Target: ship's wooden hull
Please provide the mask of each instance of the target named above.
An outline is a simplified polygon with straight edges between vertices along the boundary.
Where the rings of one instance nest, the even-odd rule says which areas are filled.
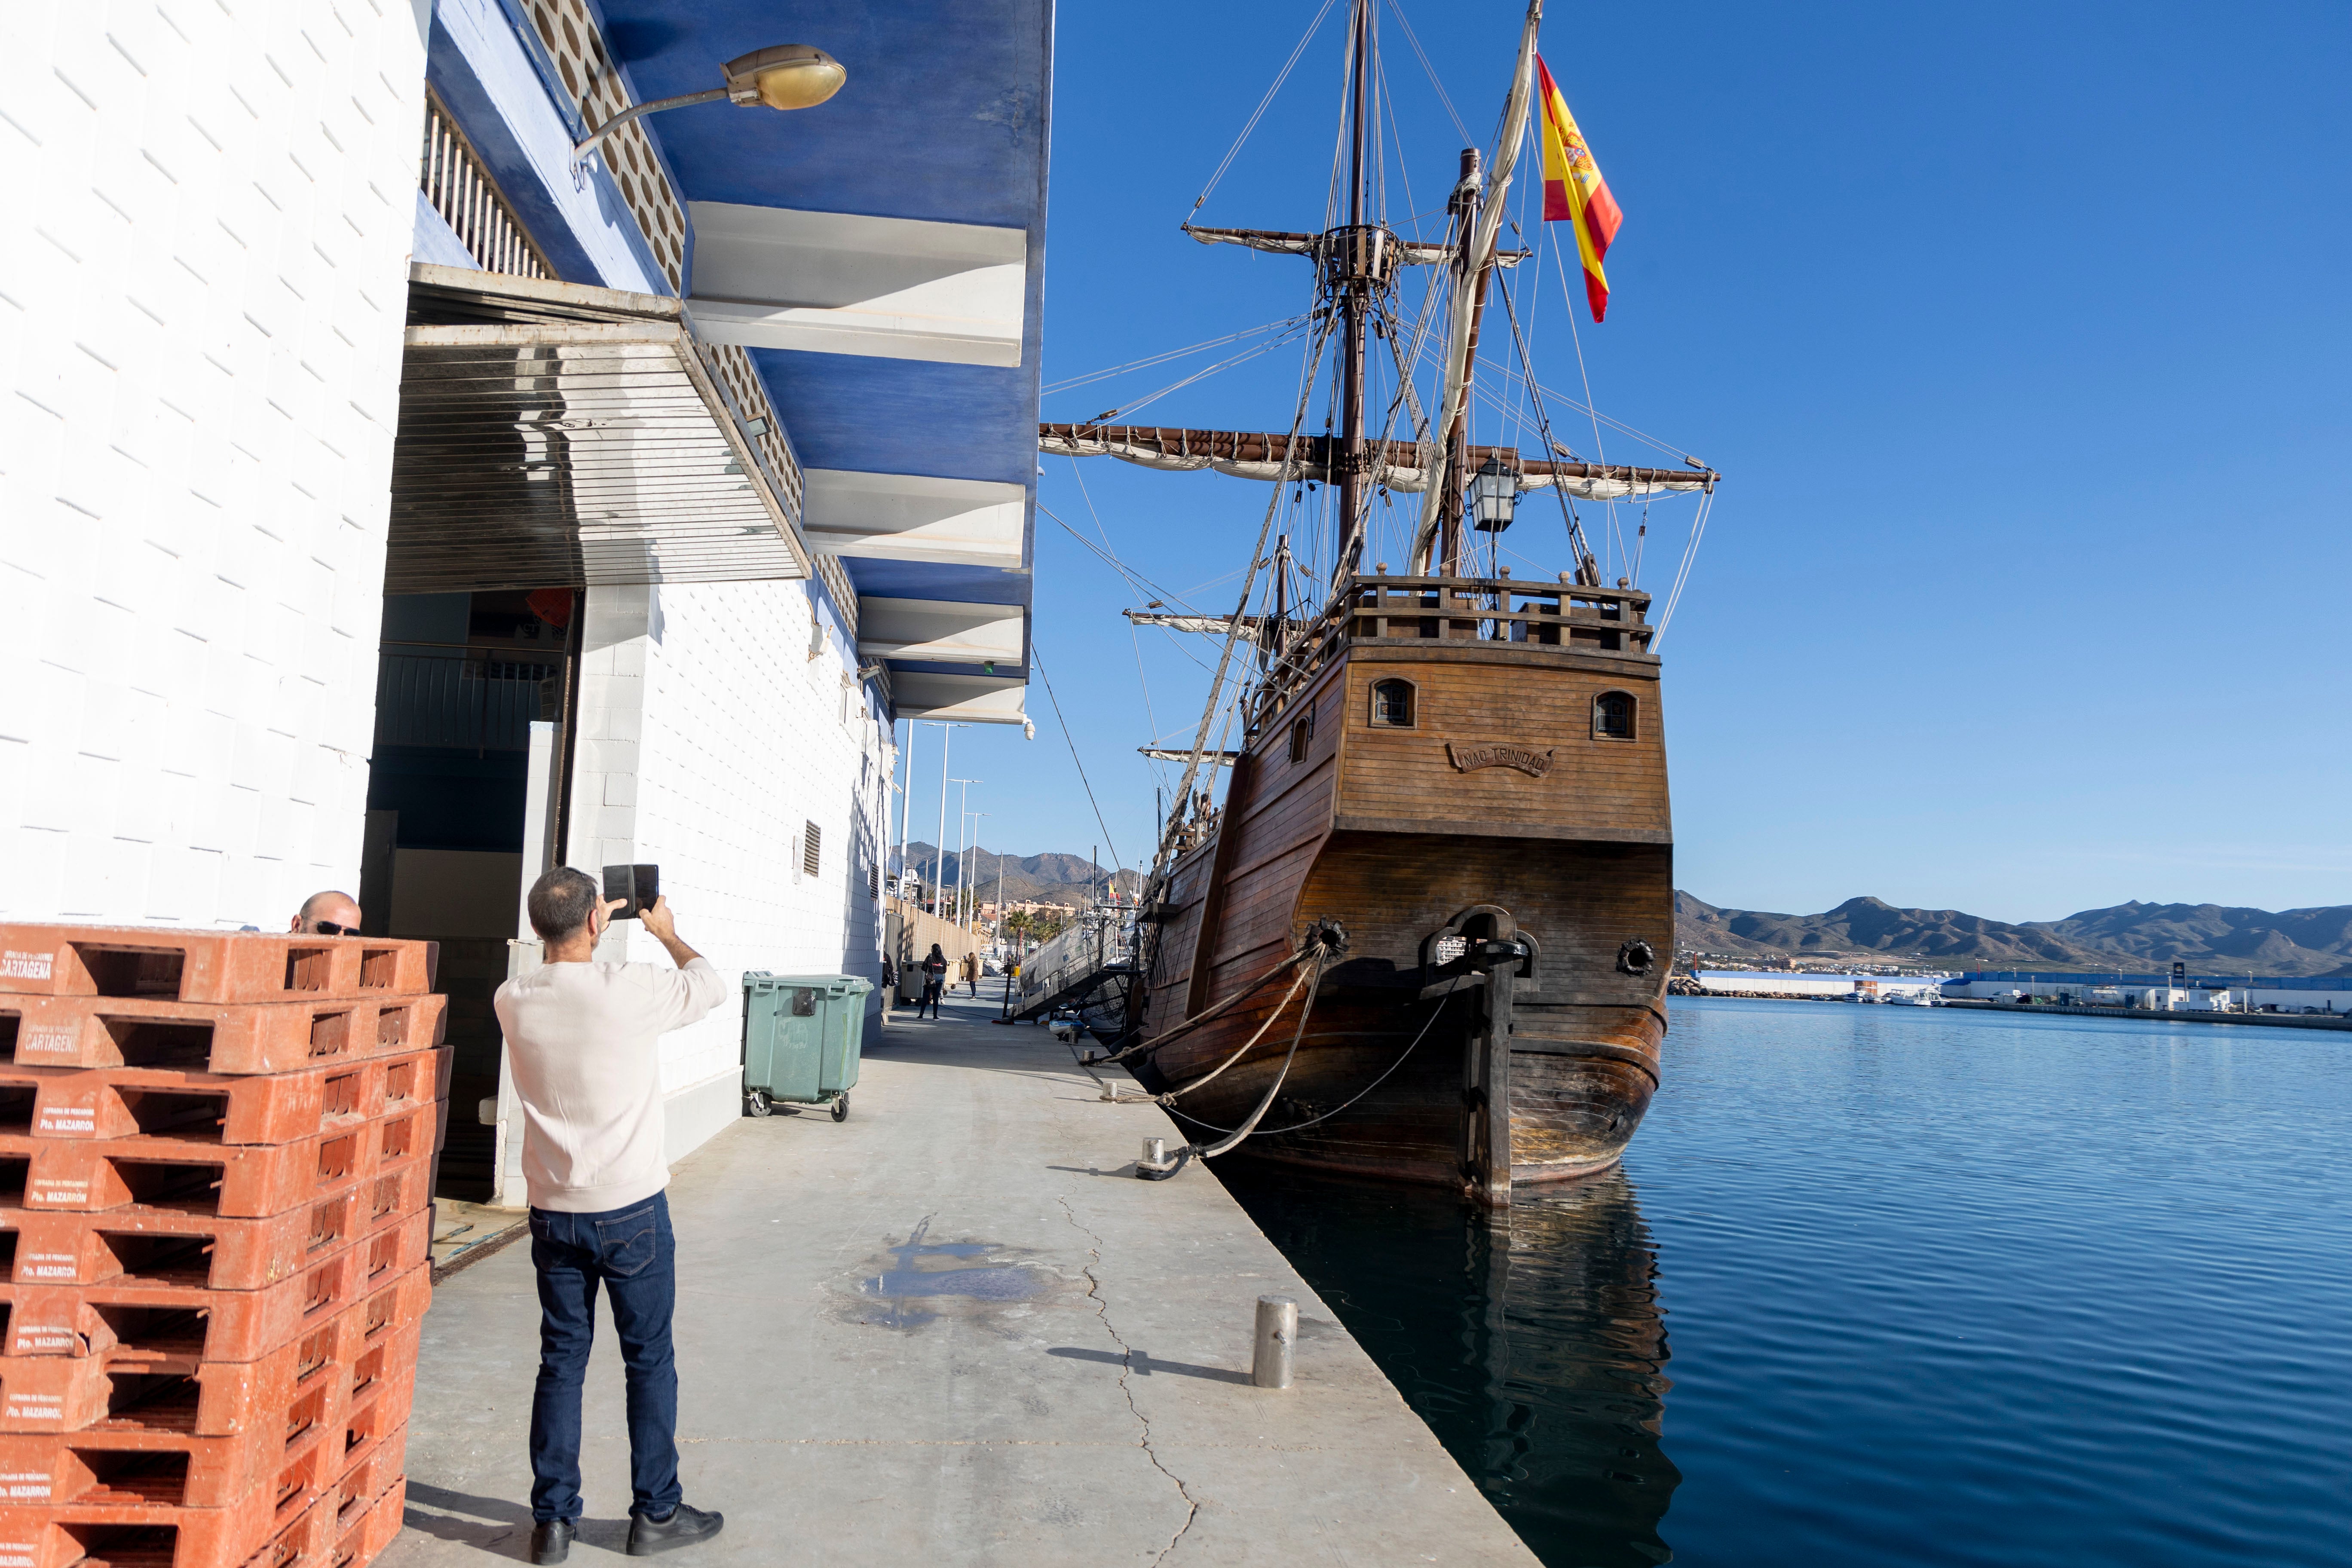
[[[1146,992],[1140,1033],[1148,1040],[1243,990],[1291,952],[1318,920],[1342,923],[1349,948],[1325,975],[1265,1131],[1295,1127],[1348,1105],[1315,1126],[1252,1139],[1252,1153],[1406,1181],[1462,1184],[1478,1148],[1479,1056],[1497,1000],[1441,945],[1450,938],[1525,939],[1532,972],[1491,982],[1507,985],[1508,1181],[1538,1182],[1583,1176],[1614,1165],[1655,1092],[1664,1029],[1664,979],[1673,950],[1672,854],[1654,658],[1599,649],[1567,654],[1494,644],[1360,637],[1265,728],[1237,762],[1219,831],[1171,873]],[[1242,1061],[1177,1103],[1197,1143],[1241,1124],[1280,1069],[1300,1015],[1295,1001]],[[1280,1004],[1287,976],[1211,1023],[1175,1035],[1140,1069],[1156,1091],[1205,1074],[1241,1047]],[[1606,693],[1631,697],[1636,721],[1630,739],[1595,733],[1594,702]],[[1412,723],[1380,724],[1372,688],[1400,679],[1412,685]],[[1648,944],[1653,963],[1625,962],[1634,942]]]

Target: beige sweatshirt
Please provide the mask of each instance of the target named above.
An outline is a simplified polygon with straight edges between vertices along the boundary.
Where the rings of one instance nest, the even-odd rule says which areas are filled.
[[[725,999],[727,983],[708,961],[698,957],[681,970],[649,963],[554,963],[501,984],[494,1000],[525,1122],[522,1163],[531,1207],[570,1213],[603,1213],[642,1201],[667,1186],[665,1121],[656,1043],[660,1035],[697,1022]]]

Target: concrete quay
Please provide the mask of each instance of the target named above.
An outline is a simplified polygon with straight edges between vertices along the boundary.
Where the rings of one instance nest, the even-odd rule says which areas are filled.
[[[687,1500],[727,1514],[726,1532],[679,1563],[871,1565],[1365,1564],[1533,1565],[1535,1559],[1348,1333],[1209,1173],[1197,1163],[1163,1184],[1131,1177],[1140,1139],[1180,1134],[1149,1100],[1108,1104],[1066,1048],[1036,1026],[998,1026],[985,1000],[950,1004],[942,1021],[896,1020],[868,1050],[845,1123],[820,1110],[740,1121],[679,1164],[669,1190],[679,1246],[680,1449]],[[529,1532],[527,1436],[538,1315],[527,1243],[486,1256],[443,1284],[426,1320],[408,1453],[408,1528],[379,1561],[387,1568],[450,1568],[526,1555]],[[601,1311],[582,1455],[588,1507],[572,1562],[621,1552],[629,1498],[619,1360]],[[1292,1295],[1302,1318],[1293,1388],[1260,1391],[1247,1381],[1256,1297]]]

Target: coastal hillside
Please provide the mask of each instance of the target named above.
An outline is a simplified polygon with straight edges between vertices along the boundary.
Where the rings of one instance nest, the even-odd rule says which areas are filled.
[[[2191,973],[2273,975],[2352,974],[2352,905],[2273,911],[2212,905],[2129,903],[2049,921],[2010,924],[1948,910],[1900,909],[1876,898],[1856,897],[1820,914],[1800,915],[1719,908],[1680,890],[1675,895],[1678,945],[1688,952],[1719,960],[1747,961],[1794,957],[1909,963],[1946,968],[2011,968],[2061,971],[2147,971],[2182,961]]]
[[[1003,870],[1003,893],[1005,903],[1034,901],[1083,905],[1090,878],[1114,875],[1109,865],[1095,866],[1085,856],[1051,852],[1025,857],[1003,856],[976,847],[968,857],[972,884],[982,900],[993,900],[997,898],[999,864]],[[907,847],[908,870],[927,882],[931,879],[935,847],[919,840]],[[1141,887],[1142,878],[1131,869],[1116,873],[1113,884],[1123,897],[1130,897]],[[959,868],[952,849],[940,868],[941,879],[951,889],[959,884]]]

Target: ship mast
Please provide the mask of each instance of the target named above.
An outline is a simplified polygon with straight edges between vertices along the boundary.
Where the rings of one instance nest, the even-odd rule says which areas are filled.
[[[1466,481],[1466,412],[1478,331],[1505,211],[1505,202],[1528,121],[1542,0],[1529,0],[1514,75],[1491,167],[1481,191],[1473,161],[1465,155],[1463,180],[1453,203],[1460,216],[1463,249],[1450,306],[1440,415],[1431,431],[1439,443],[1446,482],[1425,489],[1420,523],[1409,559],[1420,561],[1433,552],[1441,574],[1451,574],[1460,567],[1462,490]]]
[[[1335,581],[1353,573],[1363,546],[1364,410],[1363,398],[1366,321],[1373,298],[1368,281],[1351,275],[1339,279],[1338,304],[1342,315],[1342,351],[1340,355],[1342,458],[1338,484],[1340,547],[1334,560]],[[1340,251],[1353,249],[1364,235],[1365,163],[1371,0],[1354,0],[1352,21],[1353,80],[1347,236]]]

